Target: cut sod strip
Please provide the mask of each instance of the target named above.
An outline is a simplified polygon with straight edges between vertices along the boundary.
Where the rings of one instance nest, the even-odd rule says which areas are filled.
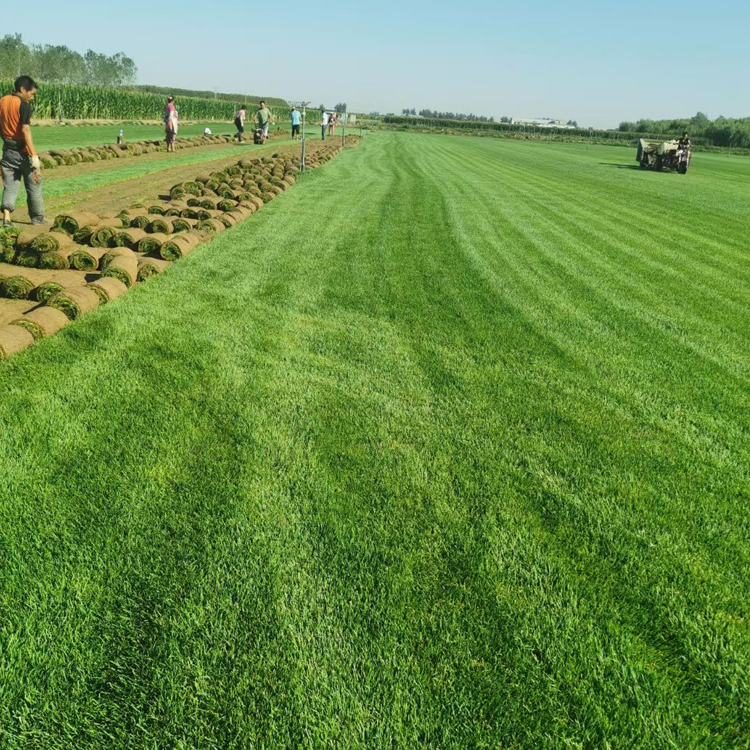
[[[0,360],[4,360],[17,353],[27,348],[33,344],[35,340],[33,335],[27,329],[14,325],[8,325],[0,327]]]
[[[100,296],[93,290],[87,287],[80,287],[78,288],[66,289],[53,297],[48,304],[52,307],[62,311],[71,320],[75,320],[98,307],[100,303]]]
[[[100,304],[105,304],[121,296],[127,292],[128,288],[123,282],[116,278],[112,277],[103,277],[87,285],[100,296]]]
[[[68,317],[60,310],[48,306],[44,306],[33,310],[12,322],[12,325],[19,326],[30,332],[35,340],[53,335],[63,328],[69,321]]]

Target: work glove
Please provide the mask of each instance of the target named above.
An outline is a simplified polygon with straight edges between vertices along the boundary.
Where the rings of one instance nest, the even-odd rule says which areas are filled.
[[[41,164],[39,156],[35,154],[35,155],[30,156],[30,160],[31,164],[33,170],[37,171],[41,170]]]

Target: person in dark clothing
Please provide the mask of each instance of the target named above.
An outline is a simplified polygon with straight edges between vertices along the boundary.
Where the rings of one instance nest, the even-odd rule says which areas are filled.
[[[691,146],[691,142],[689,136],[687,132],[684,132],[681,139],[678,140],[678,148],[684,150],[689,150]]]
[[[34,99],[38,88],[36,83],[30,76],[19,76],[14,83],[14,93],[0,98],[0,132],[3,142],[2,158],[0,162],[3,182],[2,206],[2,224],[9,227],[22,180],[26,188],[29,215],[34,224],[45,224],[41,184],[41,163],[34,146],[30,125],[31,119],[31,103]]]

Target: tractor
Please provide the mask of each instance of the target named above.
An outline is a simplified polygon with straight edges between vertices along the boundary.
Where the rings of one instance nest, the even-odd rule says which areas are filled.
[[[680,174],[686,174],[692,154],[690,149],[681,147],[677,140],[664,141],[643,138],[639,140],[636,160],[642,168],[648,168],[660,171],[664,169],[674,169]]]

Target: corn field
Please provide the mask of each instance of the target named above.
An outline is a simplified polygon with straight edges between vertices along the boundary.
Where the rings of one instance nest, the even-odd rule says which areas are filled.
[[[34,117],[46,119],[101,119],[124,120],[160,119],[165,103],[165,95],[128,91],[113,88],[108,88],[70,84],[41,83],[34,105]],[[232,120],[240,103],[191,97],[177,97],[176,103],[180,118],[186,120]],[[0,91],[4,94],[13,92],[13,80],[0,80]]]

